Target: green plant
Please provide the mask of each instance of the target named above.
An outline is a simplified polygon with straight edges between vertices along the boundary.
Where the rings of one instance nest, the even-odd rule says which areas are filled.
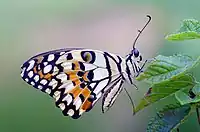
[[[165,56],[159,55],[153,59],[150,63],[148,63],[143,73],[140,74],[137,78],[138,81],[145,81],[151,85],[151,86],[146,93],[139,103],[134,109],[135,113],[158,101],[162,101],[164,99],[170,98],[174,98],[175,101],[171,101],[170,104],[166,104],[161,110],[157,112],[156,116],[151,119],[147,127],[147,132],[173,131],[177,129],[180,124],[184,123],[193,112],[197,111],[198,116],[198,110],[200,102],[200,84],[192,74],[192,70],[200,63],[200,57],[193,59],[192,57],[178,54],[178,55],[169,56]],[[196,20],[192,19],[188,19],[183,21],[179,31],[176,33],[166,36],[166,39],[170,41],[180,41],[194,39],[200,39],[200,22]]]

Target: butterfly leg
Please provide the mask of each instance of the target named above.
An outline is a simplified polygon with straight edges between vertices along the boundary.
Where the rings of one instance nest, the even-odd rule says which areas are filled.
[[[199,108],[196,108],[197,117],[199,125],[200,125],[200,117],[199,112]]]
[[[133,115],[135,115],[134,109],[135,111],[135,106],[133,100],[130,95],[126,88],[124,88],[125,91],[131,103],[133,109],[132,112],[133,110]]]
[[[155,59],[149,59],[145,60],[143,64],[139,70],[137,75],[136,76],[136,77],[140,76],[138,75],[143,72],[143,69],[146,64],[151,62]]]

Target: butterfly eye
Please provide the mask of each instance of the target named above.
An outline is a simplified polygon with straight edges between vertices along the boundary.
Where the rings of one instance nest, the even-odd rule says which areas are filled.
[[[82,51],[81,54],[83,60],[87,62],[92,63],[95,61],[95,53],[91,51]]]
[[[134,49],[133,52],[134,56],[137,57],[139,56],[139,51],[136,49]]]

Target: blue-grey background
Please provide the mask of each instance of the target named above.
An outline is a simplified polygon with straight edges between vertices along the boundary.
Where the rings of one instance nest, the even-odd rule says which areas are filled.
[[[137,44],[138,49],[143,53],[145,59],[153,57],[159,54],[168,55],[175,53],[181,53],[190,55],[195,57],[199,55],[199,41],[173,42],[170,43],[164,40],[164,36],[175,31],[180,25],[181,20],[187,18],[195,18],[200,20],[199,6],[200,0],[166,0],[168,1],[157,0],[71,0],[0,0],[0,62],[1,66],[0,71],[0,132],[76,132],[80,131],[85,132],[143,132],[146,128],[148,120],[155,113],[155,108],[148,108],[140,112],[134,117],[132,115],[130,102],[124,92],[120,95],[112,109],[103,115],[101,112],[101,101],[97,104],[91,112],[85,114],[78,120],[74,120],[63,116],[59,109],[54,106],[53,99],[28,85],[20,78],[20,65],[28,58],[38,53],[54,49],[74,47],[82,47],[108,51],[123,56],[131,50],[132,43],[137,33],[137,30],[141,28],[147,20],[145,16],[149,13],[152,17],[152,21],[140,38]],[[194,114],[180,129],[183,132],[193,131],[196,132],[200,131]],[[127,88],[136,102],[143,96],[143,92],[148,88],[144,86],[140,86],[138,91],[131,87]]]

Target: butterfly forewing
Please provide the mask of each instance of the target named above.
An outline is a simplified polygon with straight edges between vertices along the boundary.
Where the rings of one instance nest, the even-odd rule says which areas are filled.
[[[28,83],[34,87],[46,93],[55,98],[56,102],[56,106],[60,108],[64,115],[68,115],[74,118],[80,117],[83,112],[88,111],[93,107],[96,102],[102,95],[107,86],[113,82],[120,75],[124,72],[121,66],[124,60],[120,57],[106,52],[102,52],[97,50],[83,49],[64,49],[62,50],[57,50],[44,53],[37,55],[33,57],[23,64],[21,74],[22,78]]]

